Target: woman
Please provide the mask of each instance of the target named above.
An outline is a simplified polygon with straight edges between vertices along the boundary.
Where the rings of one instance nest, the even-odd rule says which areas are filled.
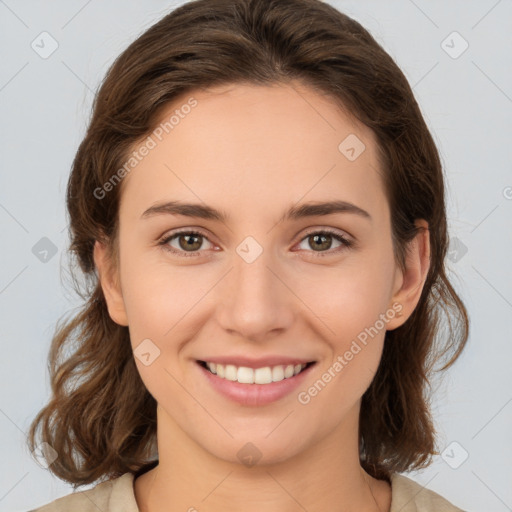
[[[71,249],[90,285],[81,312],[57,328],[50,352],[53,398],[31,423],[29,448],[41,447],[52,473],[76,486],[99,482],[92,490],[68,495],[36,510],[57,511],[269,510],[461,511],[445,499],[399,473],[428,466],[438,450],[426,389],[436,362],[450,354],[441,371],[454,363],[469,337],[466,309],[445,274],[444,260],[448,243],[443,174],[438,152],[404,74],[361,25],[319,0],[196,0],[179,7],[142,34],[112,65],[96,97],[89,129],[76,154],[68,186],[67,205],[70,216]]]

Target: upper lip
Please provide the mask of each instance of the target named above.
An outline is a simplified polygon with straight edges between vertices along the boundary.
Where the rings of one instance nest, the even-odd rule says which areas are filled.
[[[233,356],[211,357],[206,357],[203,359],[198,360],[200,361],[226,365],[230,364],[239,367],[246,367],[255,369],[270,366],[275,366],[282,365],[284,366],[300,364],[306,364],[315,360],[310,359],[304,359],[293,357],[274,355],[260,358],[249,358],[245,356]]]

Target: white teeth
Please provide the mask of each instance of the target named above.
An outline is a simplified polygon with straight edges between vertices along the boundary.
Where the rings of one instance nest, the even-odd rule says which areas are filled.
[[[224,378],[228,380],[233,381],[237,380],[237,368],[233,365],[226,365],[225,368]]]
[[[237,378],[238,382],[243,383],[251,384],[254,383],[254,370],[251,368],[243,367],[239,367],[237,371]]]
[[[280,365],[272,367],[265,367],[254,369],[246,367],[238,367],[229,364],[225,365],[208,362],[205,364],[211,372],[221,378],[242,383],[253,384],[251,383],[262,384],[267,384],[280,381],[298,374],[305,368],[306,364],[288,365]]]
[[[269,367],[265,367],[263,368],[259,368],[255,370],[254,371],[254,383],[259,384],[267,384],[273,382],[272,373],[272,369]]]
[[[284,370],[283,366],[276,366],[272,368],[272,381],[276,382],[284,379]]]

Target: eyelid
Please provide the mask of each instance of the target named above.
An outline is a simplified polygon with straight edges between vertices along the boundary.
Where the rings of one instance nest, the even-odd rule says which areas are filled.
[[[308,228],[299,241],[302,241],[306,237],[312,234],[319,233],[327,233],[331,234],[336,235],[343,238],[348,242],[352,242],[353,238],[346,232],[342,230],[337,228],[323,227],[311,227],[313,228]]]
[[[315,257],[326,257],[338,255],[340,252],[356,248],[356,243],[353,237],[345,235],[346,233],[336,228],[314,227],[308,229],[301,237],[297,244],[299,244],[313,234],[326,234],[330,235],[341,243],[340,247],[333,249],[329,249],[325,251],[306,251],[306,252],[315,254]]]
[[[313,234],[328,234],[339,240],[342,246],[333,250],[329,249],[326,251],[305,251],[307,252],[316,253],[316,256],[325,256],[337,254],[341,250],[354,248],[355,242],[352,237],[346,235],[346,233],[336,228],[317,227],[313,227],[307,229],[298,241],[294,245],[299,244],[309,236]],[[202,228],[197,228],[192,227],[188,228],[179,228],[167,232],[158,239],[157,244],[173,254],[186,257],[201,256],[205,250],[193,251],[189,252],[175,249],[168,245],[169,242],[180,234],[185,234],[198,235],[207,240],[213,244],[209,237]]]
[[[179,228],[175,230],[172,230],[166,233],[158,239],[157,244],[158,246],[162,246],[163,249],[173,254],[180,256],[189,257],[200,256],[203,254],[204,250],[188,252],[186,251],[178,250],[169,246],[168,243],[173,239],[179,235],[184,234],[198,235],[205,239],[209,242],[213,244],[208,235],[200,228],[192,228]]]

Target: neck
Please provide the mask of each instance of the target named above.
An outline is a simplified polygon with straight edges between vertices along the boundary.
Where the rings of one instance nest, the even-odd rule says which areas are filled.
[[[359,461],[357,421],[357,413],[350,417],[343,425],[303,451],[282,461],[269,464],[246,465],[236,462],[217,458],[185,434],[169,416],[163,414],[159,419],[157,435],[159,462],[155,468],[136,478],[134,488],[140,512],[156,512],[174,510],[194,511],[207,509],[212,512],[231,510],[243,510],[247,512],[295,512],[300,509],[310,512],[329,510],[380,512],[388,512],[390,507],[391,489],[388,482],[374,479],[363,471]]]

